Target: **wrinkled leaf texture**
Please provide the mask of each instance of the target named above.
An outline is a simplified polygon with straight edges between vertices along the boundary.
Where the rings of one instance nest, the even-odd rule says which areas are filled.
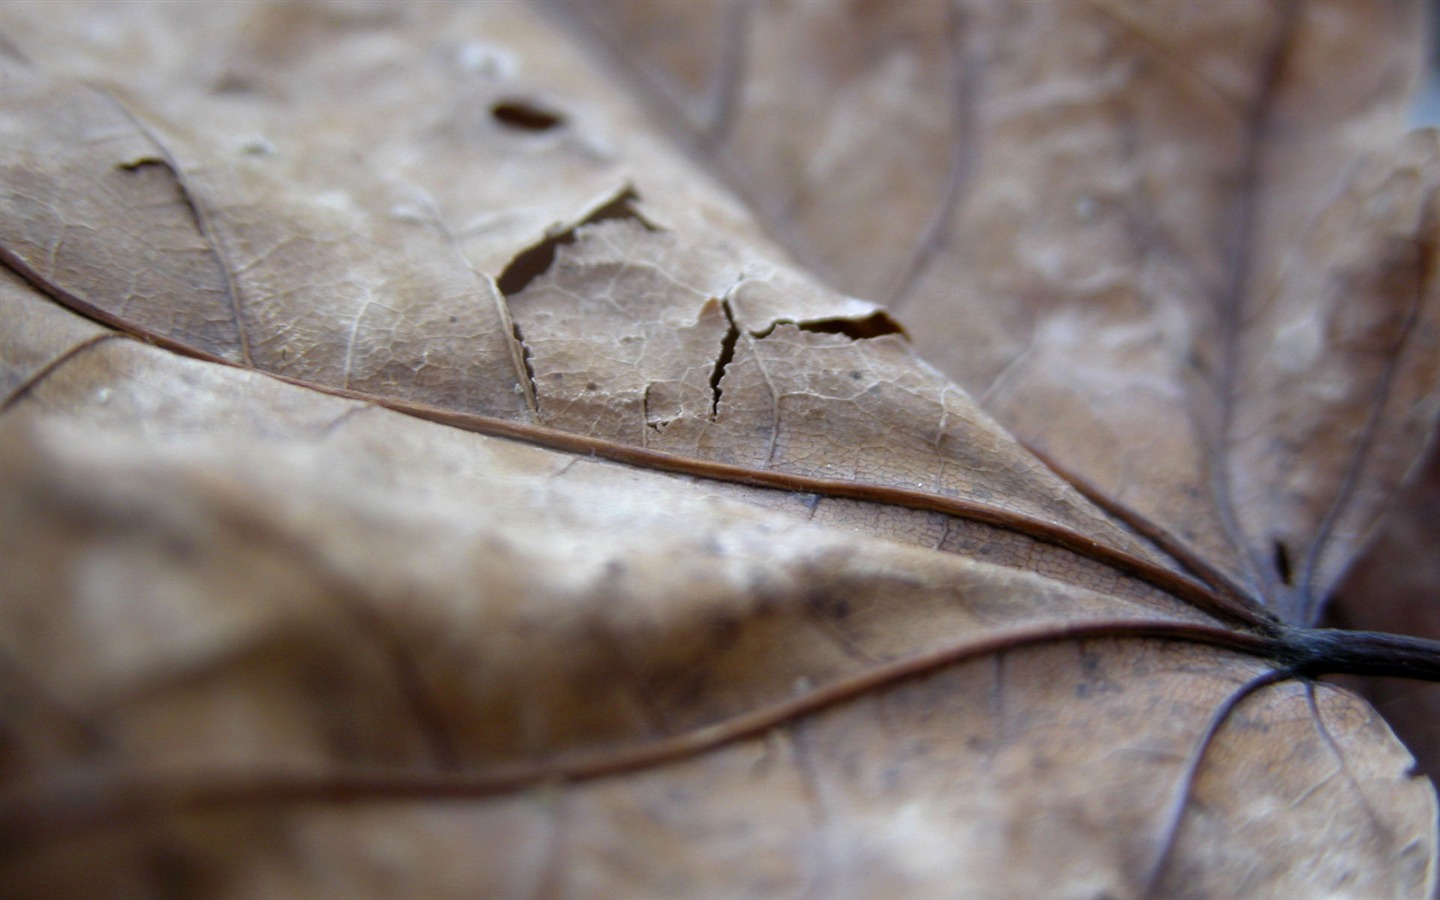
[[[8,893],[507,895],[1423,896],[1435,886],[1436,797],[1377,714],[1353,693],[1297,675],[1293,627],[1312,625],[1428,433],[1437,372],[1436,135],[1403,132],[1403,109],[1420,60],[1418,6],[1338,3],[1138,5],[1095,3],[416,5],[11,4],[4,7],[0,127],[0,387],[4,882]],[[632,102],[592,50],[608,47],[650,111]]]
[[[654,12],[634,4],[574,7],[631,72],[682,138],[742,190],[771,229],[832,282],[901,310],[922,354],[978,397],[1012,431],[1237,573],[1277,605],[1357,627],[1440,637],[1431,599],[1440,586],[1432,560],[1440,533],[1424,490],[1406,492],[1395,524],[1327,610],[1321,608],[1350,554],[1337,552],[1324,575],[1328,530],[1367,523],[1366,503],[1332,496],[1364,485],[1356,465],[1376,465],[1344,444],[1376,441],[1401,469],[1414,452],[1415,434],[1397,443],[1371,398],[1385,395],[1383,369],[1347,385],[1355,370],[1333,365],[1337,349],[1359,356],[1396,345],[1393,322],[1357,318],[1353,279],[1367,274],[1338,260],[1370,258],[1369,278],[1395,277],[1407,263],[1374,265],[1377,256],[1418,252],[1384,230],[1356,242],[1340,208],[1315,219],[1365,155],[1390,151],[1403,92],[1372,102],[1412,75],[1417,56],[1395,53],[1418,10],[1318,4],[1147,6],[1094,2],[1077,15],[1031,7],[914,5],[901,13],[712,5],[709,23],[692,13],[653,27]],[[1433,747],[1440,693],[1411,684],[1379,687],[1386,711],[1416,748]],[[1230,326],[1209,319],[1259,310],[1277,296],[1291,305],[1271,326],[1234,333],[1236,346],[1218,347]],[[811,104],[795,82],[842,84],[829,105]],[[1230,409],[1214,408],[1216,377],[1234,377]],[[1313,282],[1292,275],[1307,259],[1331,259]],[[1223,416],[1237,417],[1230,447],[1213,432]],[[1199,351],[1213,374],[1200,378],[1184,356]],[[1251,387],[1267,357],[1284,365]],[[1412,189],[1399,177],[1385,191]],[[1440,755],[1420,757],[1435,772]],[[1240,526],[1248,542],[1225,535]]]

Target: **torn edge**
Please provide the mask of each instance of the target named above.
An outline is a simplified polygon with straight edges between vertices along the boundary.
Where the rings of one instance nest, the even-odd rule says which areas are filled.
[[[792,325],[802,332],[843,335],[853,341],[867,340],[889,335],[897,335],[908,342],[909,336],[901,325],[883,309],[878,309],[868,316],[861,318],[834,317],[813,319],[796,319],[784,317],[773,320],[764,329],[749,332],[753,338],[762,339],[769,337],[780,325]]]
[[[585,212],[571,220],[559,222],[547,229],[543,238],[515,255],[498,277],[484,276],[493,288],[497,309],[504,327],[512,339],[510,345],[513,366],[519,378],[517,383],[533,421],[538,421],[539,395],[531,354],[520,325],[513,315],[509,305],[509,298],[521,293],[536,279],[552,267],[559,245],[574,244],[576,231],[583,226],[610,219],[629,219],[637,222],[648,231],[656,232],[662,229],[639,211],[640,197],[633,185],[628,181],[589,204]]]
[[[637,222],[649,232],[664,230],[639,211],[640,196],[632,184],[626,181],[618,190],[608,192],[603,199],[590,205],[587,211],[575,219],[559,222],[547,229],[543,238],[515,255],[495,280],[498,288],[505,297],[512,297],[524,291],[533,281],[552,267],[559,246],[574,244],[576,231],[584,226],[607,220],[628,219]]]
[[[491,276],[476,272],[490,288],[503,331],[512,339],[507,342],[511,356],[512,366],[517,376],[516,386],[522,396],[531,421],[538,421],[538,399],[536,381],[529,348],[524,339],[520,326],[513,318],[506,296]]]

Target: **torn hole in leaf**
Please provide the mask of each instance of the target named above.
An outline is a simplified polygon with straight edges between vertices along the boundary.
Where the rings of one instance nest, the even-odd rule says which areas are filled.
[[[575,232],[583,226],[614,219],[629,219],[637,222],[648,231],[659,231],[657,227],[638,211],[639,196],[632,188],[626,188],[608,202],[594,210],[576,223],[547,235],[543,240],[516,254],[495,282],[503,294],[508,297],[520,293],[533,281],[552,266],[558,246],[575,243]]]
[[[802,331],[817,333],[841,334],[854,340],[870,339],[892,334],[905,335],[902,327],[885,312],[878,311],[863,319],[831,319],[796,323],[798,328]]]
[[[859,319],[838,318],[798,321],[787,319],[780,319],[773,322],[764,331],[752,332],[752,336],[761,339],[767,337],[779,326],[785,324],[793,325],[802,332],[834,334],[839,334],[854,340],[865,340],[893,334],[908,339],[903,327],[885,312],[878,310],[869,316]]]
[[[528,100],[513,98],[497,102],[491,106],[490,112],[492,117],[503,126],[516,130],[535,132],[547,131],[564,125],[565,117],[558,112],[548,109]]]

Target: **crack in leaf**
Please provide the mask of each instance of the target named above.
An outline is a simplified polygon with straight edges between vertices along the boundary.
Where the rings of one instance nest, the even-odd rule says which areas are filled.
[[[720,305],[727,322],[727,330],[722,340],[719,354],[709,380],[711,395],[710,418],[714,422],[718,417],[718,408],[723,391],[722,383],[727,368],[733,359],[740,333],[728,300],[721,300]]]
[[[540,394],[533,365],[531,351],[524,338],[520,324],[509,312],[508,307],[505,312],[510,325],[518,360],[523,368],[527,381],[527,387],[526,394],[529,407],[533,413],[538,413],[539,395]],[[502,304],[505,297],[502,293]]]

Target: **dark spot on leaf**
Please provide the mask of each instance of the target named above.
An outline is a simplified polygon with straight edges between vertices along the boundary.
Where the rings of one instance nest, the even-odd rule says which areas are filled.
[[[136,173],[148,168],[157,167],[169,169],[169,165],[163,158],[147,156],[122,163],[117,163],[116,168],[126,173]]]
[[[1273,543],[1273,561],[1275,569],[1281,580],[1285,585],[1289,586],[1293,584],[1293,575],[1289,551],[1286,544],[1276,539]]]
[[[531,101],[520,99],[507,99],[495,103],[490,110],[492,117],[503,126],[517,130],[536,132],[546,131],[562,126],[565,121],[564,115],[543,107]]]

